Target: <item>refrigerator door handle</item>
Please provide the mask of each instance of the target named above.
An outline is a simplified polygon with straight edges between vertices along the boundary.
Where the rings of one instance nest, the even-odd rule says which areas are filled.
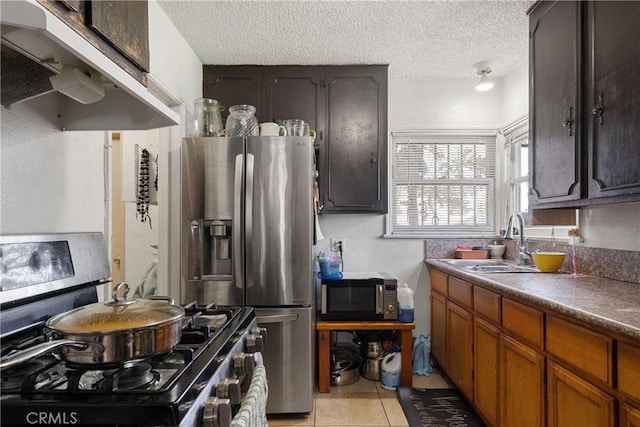
[[[245,241],[247,257],[246,258],[246,287],[253,287],[253,280],[254,276],[253,271],[253,247],[252,243],[253,237],[253,220],[254,176],[254,155],[250,153],[247,153],[246,158],[246,182],[245,207],[246,211],[245,220]]]
[[[234,184],[234,199],[233,222],[233,239],[232,243],[233,249],[233,257],[235,284],[237,288],[243,288],[244,284],[242,269],[242,230],[241,203],[242,180],[243,172],[243,154],[236,155],[236,158]]]
[[[376,314],[383,314],[384,312],[383,301],[384,303],[384,285],[376,285]]]
[[[298,316],[297,312],[292,314],[276,315],[260,316],[256,316],[256,320],[258,324],[268,324],[279,323],[292,322],[298,320]]]

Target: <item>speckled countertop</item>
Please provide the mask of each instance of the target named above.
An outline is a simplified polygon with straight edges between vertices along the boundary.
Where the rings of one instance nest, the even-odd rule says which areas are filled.
[[[502,294],[514,296],[542,307],[556,311],[584,322],[622,335],[640,344],[640,284],[586,275],[573,276],[566,273],[553,274],[545,273],[478,273],[435,259],[425,259],[426,263],[443,271],[479,284]]]

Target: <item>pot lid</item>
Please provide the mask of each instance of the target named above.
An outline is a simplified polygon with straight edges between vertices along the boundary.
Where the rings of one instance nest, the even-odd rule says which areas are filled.
[[[47,327],[66,334],[79,333],[101,333],[152,327],[161,324],[175,321],[183,317],[185,312],[181,306],[173,304],[169,298],[163,299],[127,299],[130,287],[123,281],[113,289],[112,294],[113,301],[105,303],[94,303],[53,317],[47,321]],[[118,296],[121,289],[124,289],[123,297]]]

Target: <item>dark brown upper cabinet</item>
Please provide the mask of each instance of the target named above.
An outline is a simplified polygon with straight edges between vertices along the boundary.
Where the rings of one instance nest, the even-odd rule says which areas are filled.
[[[387,66],[222,66],[204,65],[203,93],[205,97],[216,99],[225,106],[246,103],[257,107],[257,120],[277,122],[291,117],[306,120],[316,132],[316,152],[318,164],[321,212],[354,212],[387,213]]]
[[[320,178],[321,201],[325,211],[348,212],[364,212],[387,213],[387,66],[372,66],[361,69],[348,67],[330,69],[327,74],[327,136],[325,146],[320,158],[324,155],[325,162],[321,162]]]
[[[530,13],[530,195],[532,208],[578,207],[595,204],[636,201],[640,199],[640,127],[640,29],[640,2],[616,2],[542,1],[535,4]]]
[[[149,72],[148,7],[147,1],[96,1],[86,2],[86,24],[143,71]]]
[[[640,195],[640,2],[634,1],[622,2],[597,2],[589,2],[587,20],[587,57],[588,95],[585,107],[589,129],[589,139],[588,150],[589,157],[588,172],[589,198],[597,199],[615,196]]]
[[[267,71],[265,88],[266,92],[264,109],[267,121],[278,122],[288,119],[301,119],[308,123],[311,129],[316,130],[316,146],[318,147],[324,134],[325,116],[325,101],[324,78],[321,70],[313,67],[274,67]]]
[[[67,0],[61,1],[39,0],[37,2],[75,31],[91,44],[142,84],[146,86],[146,75],[150,70],[150,58],[148,28],[148,5],[147,0],[126,1],[105,1],[95,0],[89,1]]]
[[[209,98],[217,100],[221,105],[225,107],[222,112],[223,124],[228,116],[228,110],[230,106],[245,104],[256,107],[256,116],[260,123],[267,121],[266,116],[262,107],[263,97],[263,72],[262,67],[256,66],[213,66],[205,65],[203,75],[203,96]]]
[[[560,2],[546,4],[537,8],[530,16],[530,120],[530,186],[531,204],[534,208],[547,203],[581,199],[581,146],[579,122],[580,104],[580,52],[579,39],[581,23],[581,6],[576,2]]]

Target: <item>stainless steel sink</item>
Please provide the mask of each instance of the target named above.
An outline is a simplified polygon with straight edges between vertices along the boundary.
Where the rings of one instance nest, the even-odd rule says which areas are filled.
[[[484,259],[448,259],[441,261],[457,266],[462,267],[468,270],[479,273],[535,273],[540,272],[536,267],[532,266],[518,265],[513,262],[504,260]]]
[[[454,265],[464,267],[474,266],[481,265],[516,265],[512,262],[501,259],[442,259],[441,261]]]

